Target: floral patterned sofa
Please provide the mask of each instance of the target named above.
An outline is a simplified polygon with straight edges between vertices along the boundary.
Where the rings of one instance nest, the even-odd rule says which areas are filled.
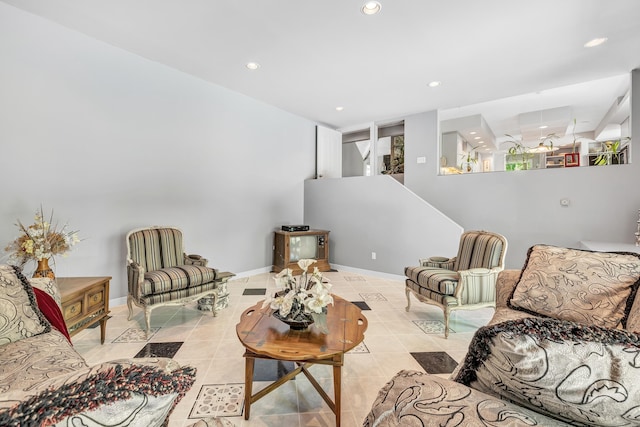
[[[640,255],[631,253],[601,253],[536,244],[529,251],[523,270],[505,270],[498,276],[496,310],[490,323],[476,332],[464,360],[448,379],[416,371],[400,371],[381,389],[365,421],[364,426],[623,426],[640,425],[640,336],[633,331],[640,331],[640,298],[636,298],[640,277]]]
[[[33,280],[37,287],[32,286],[17,267],[0,264],[0,426],[7,426],[159,426],[166,425],[173,408],[194,383],[196,371],[194,367],[178,365],[174,360],[163,358],[118,360],[89,367],[71,345],[58,307],[59,295],[49,279]],[[226,425],[224,420],[208,419],[199,421],[193,425],[198,427]]]

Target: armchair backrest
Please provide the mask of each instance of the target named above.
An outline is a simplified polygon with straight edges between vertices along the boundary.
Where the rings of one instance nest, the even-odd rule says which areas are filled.
[[[462,234],[460,241],[459,249],[454,266],[455,271],[465,270],[473,268],[487,268],[504,267],[504,261],[507,249],[507,242],[505,237],[496,233],[484,231],[469,231]]]
[[[171,267],[179,266],[184,264],[184,250],[181,230],[173,227],[149,227],[130,231],[127,235],[127,244],[128,258],[144,267],[146,271],[151,271]]]

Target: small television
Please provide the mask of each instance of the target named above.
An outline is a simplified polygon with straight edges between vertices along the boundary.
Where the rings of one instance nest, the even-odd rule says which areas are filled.
[[[315,266],[321,271],[330,271],[331,268],[328,261],[329,257],[329,241],[328,237],[329,231],[324,230],[288,231],[277,230],[274,235],[273,254],[273,271],[277,273],[286,268],[292,269],[294,275],[301,274],[302,271],[297,264],[300,259],[314,259],[317,261],[310,268],[311,272]]]

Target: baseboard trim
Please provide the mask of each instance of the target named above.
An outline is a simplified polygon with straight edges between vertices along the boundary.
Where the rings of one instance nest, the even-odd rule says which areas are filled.
[[[339,271],[343,271],[356,273],[368,276],[377,277],[392,280],[399,280],[404,282],[405,278],[404,276],[387,273],[376,271],[357,268],[331,263],[332,268]]]

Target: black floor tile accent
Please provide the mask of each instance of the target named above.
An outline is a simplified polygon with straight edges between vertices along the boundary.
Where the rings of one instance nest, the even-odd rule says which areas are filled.
[[[453,372],[458,363],[445,352],[412,352],[411,354],[427,373],[432,374],[445,374]]]
[[[295,362],[260,359],[255,359],[254,372],[253,381],[275,381],[295,369]]]
[[[154,357],[164,357],[173,358],[184,342],[164,342],[162,343],[148,343],[133,357],[137,358]]]
[[[266,295],[266,288],[248,288],[243,291],[243,295]]]
[[[362,310],[371,310],[371,309],[366,302],[362,301],[352,301],[353,304],[357,306]]]

